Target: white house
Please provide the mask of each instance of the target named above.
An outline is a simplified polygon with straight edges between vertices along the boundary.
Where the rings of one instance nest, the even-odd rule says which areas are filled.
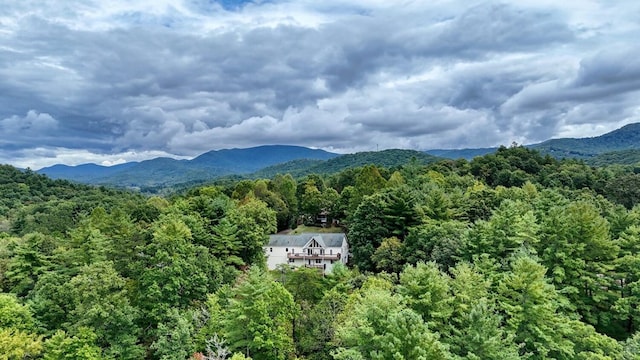
[[[269,269],[276,269],[276,265],[283,264],[298,267],[302,266],[321,269],[326,273],[330,273],[334,265],[338,262],[345,264],[348,262],[349,250],[346,235],[343,233],[324,233],[320,234],[312,233],[306,233],[297,235],[270,235],[269,243],[264,248],[267,259],[267,264]]]

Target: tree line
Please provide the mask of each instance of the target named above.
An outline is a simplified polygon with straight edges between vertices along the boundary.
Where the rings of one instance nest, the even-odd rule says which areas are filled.
[[[168,197],[144,197],[134,193],[79,185],[5,167],[0,168],[0,355],[8,359],[332,359],[636,359],[640,349],[640,211],[637,205],[638,177],[632,166],[596,168],[574,160],[560,161],[515,145],[469,161],[443,161],[425,166],[414,161],[391,169],[371,165],[348,169],[332,175],[277,175],[269,179],[241,180],[192,188]],[[320,211],[328,212],[346,230],[354,261],[326,276],[311,269],[266,270],[263,247],[271,233],[313,221]]]

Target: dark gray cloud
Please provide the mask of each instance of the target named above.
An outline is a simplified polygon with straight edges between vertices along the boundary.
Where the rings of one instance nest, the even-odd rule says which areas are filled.
[[[349,1],[243,2],[239,5],[193,0],[117,1],[109,2],[70,0],[63,6],[57,1],[24,1],[3,5],[0,14],[0,161],[35,168],[53,163],[118,162],[156,156],[193,156],[212,149],[286,143],[346,152],[396,147],[421,149],[470,147],[533,142],[559,136],[591,136],[640,119],[636,100],[640,86],[640,67],[634,60],[640,53],[635,38],[639,26],[634,16],[640,8],[635,1],[622,1],[607,5],[587,0],[578,5],[544,0],[534,1],[474,2],[460,1],[394,3],[358,0]]]
[[[443,50],[466,54],[475,57],[498,52],[513,52],[530,50],[539,51],[541,46],[545,47],[552,46],[557,43],[565,43],[574,39],[574,34],[564,18],[555,9],[551,9],[543,11],[519,8],[505,3],[494,3],[490,2],[464,9],[460,15],[445,23],[442,31],[435,42],[440,48],[438,54]]]

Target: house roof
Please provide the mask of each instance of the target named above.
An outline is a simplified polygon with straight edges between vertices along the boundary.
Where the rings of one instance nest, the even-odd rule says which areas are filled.
[[[303,247],[314,237],[318,243],[327,247],[341,247],[343,240],[346,236],[344,233],[305,233],[297,235],[270,235],[268,246],[275,247],[280,246]]]

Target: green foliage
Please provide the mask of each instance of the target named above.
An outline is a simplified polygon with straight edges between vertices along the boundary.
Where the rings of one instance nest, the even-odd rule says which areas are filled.
[[[424,223],[410,228],[404,242],[404,258],[408,263],[415,264],[419,262],[426,262],[433,261],[445,268],[452,266],[456,263],[466,250],[468,233],[469,229],[467,224],[457,221],[424,221]]]
[[[625,174],[623,175],[614,177],[607,181],[604,190],[606,197],[611,201],[622,205],[629,209],[640,203],[640,175],[636,174]]]
[[[237,226],[238,230],[236,234],[237,238],[241,245],[239,257],[247,264],[260,263],[264,262],[264,255],[262,247],[268,242],[268,234],[273,234],[276,230],[276,215],[274,211],[268,208],[266,204],[260,200],[250,199],[245,203],[232,210],[229,215],[229,219]]]
[[[601,153],[593,157],[584,160],[588,163],[593,166],[603,166],[615,164],[626,165],[635,165],[640,163],[640,149],[626,149],[628,150],[623,150],[607,152]]]
[[[51,257],[56,246],[55,241],[52,237],[38,233],[34,233],[25,236],[18,240],[11,246],[12,254],[6,265],[7,269],[5,275],[8,290],[19,295],[23,296],[31,290],[37,281],[40,275],[50,270],[51,266]]]
[[[449,282],[449,278],[440,271],[436,263],[431,262],[427,263],[419,263],[415,266],[407,266],[400,275],[400,282],[398,286],[398,293],[404,297],[407,305],[422,317],[426,323],[435,328],[442,328],[443,325],[451,315],[453,310],[451,304],[453,298],[450,293]]]
[[[563,317],[559,309],[562,304],[562,299],[555,289],[545,278],[546,269],[529,256],[519,255],[512,260],[510,272],[505,274],[502,280],[498,285],[499,303],[505,314],[507,329],[515,334],[516,343],[521,344],[520,353],[534,359],[558,358],[567,359],[572,358],[575,354],[574,345],[568,338],[572,330],[567,317]]]
[[[323,297],[317,305],[312,307],[308,311],[303,311],[298,317],[299,321],[294,334],[297,340],[297,348],[299,353],[310,359],[319,360],[332,359],[331,352],[335,350],[335,346],[332,342],[334,338],[336,326],[340,315],[344,309],[348,299],[347,294],[334,288],[325,292]]]
[[[164,320],[158,325],[157,332],[158,335],[156,341],[150,346],[154,350],[157,358],[163,360],[182,359],[186,359],[194,352],[193,335],[194,330],[188,317],[179,313],[177,309],[171,309]]]
[[[355,294],[350,298],[335,334],[341,347],[334,352],[334,359],[447,359],[449,355],[445,347],[438,340],[437,336],[431,332],[419,314],[403,306],[401,297],[390,293],[387,289],[376,287],[371,287]]]
[[[42,349],[41,337],[23,331],[10,328],[0,328],[0,360],[17,360],[34,358],[41,353]]]
[[[80,327],[88,327],[94,330],[96,337],[96,341],[105,351],[109,355],[117,355],[122,359],[135,359],[140,357],[143,351],[136,343],[140,330],[136,324],[139,315],[137,310],[130,303],[126,287],[126,280],[117,274],[110,262],[99,262],[81,268],[80,273],[69,281],[67,291],[70,298],[70,311],[67,318],[70,323],[67,327],[74,334],[80,334]]]
[[[30,331],[34,330],[35,326],[34,320],[30,310],[28,307],[19,303],[15,295],[0,293],[0,328],[12,328],[18,330]]]
[[[402,255],[403,251],[403,245],[397,237],[384,238],[382,243],[375,251],[371,258],[374,263],[377,270],[392,273],[399,273],[402,269],[404,262]]]
[[[91,329],[87,328],[80,328],[77,335],[73,336],[68,336],[64,331],[59,330],[50,338],[44,342],[44,360],[98,360],[103,359],[100,347],[94,344],[97,337]]]
[[[363,270],[371,270],[375,269],[372,257],[376,250],[381,244],[383,239],[394,236],[401,240],[405,238],[411,226],[416,225],[419,221],[419,214],[416,209],[415,201],[405,187],[390,189],[365,197],[349,220],[349,238],[353,254],[353,263]]]
[[[542,232],[539,250],[542,264],[549,268],[551,281],[564,293],[586,322],[595,326],[606,326],[610,320],[601,316],[601,311],[611,307],[613,299],[606,289],[612,281],[607,277],[613,268],[613,260],[617,255],[619,250],[615,243],[610,239],[609,227],[607,222],[592,203],[584,202],[577,202],[564,206],[555,207],[550,210],[542,224]]]
[[[295,308],[292,296],[280,283],[269,281],[267,275],[255,266],[249,272],[246,278],[233,289],[232,297],[228,306],[224,313],[222,322],[225,337],[228,341],[231,350],[243,353],[248,356],[268,360],[284,360],[293,353],[292,327],[293,312]]]
[[[303,192],[300,201],[300,210],[305,217],[309,219],[313,223],[314,218],[325,206],[321,192],[318,188],[313,180],[308,180],[303,186]]]
[[[462,315],[460,324],[453,331],[453,335],[451,340],[453,351],[459,356],[466,359],[520,359],[518,352],[518,347],[514,340],[514,334],[502,326],[502,318],[495,313],[495,309],[491,306],[485,298],[481,298],[474,302],[470,309]]]
[[[638,332],[624,342],[623,346],[623,360],[640,360],[640,332]]]
[[[253,177],[272,177],[278,174],[290,174],[296,177],[301,177],[310,174],[334,174],[347,171],[354,168],[363,167],[373,164],[380,167],[392,168],[401,166],[412,161],[420,165],[430,164],[439,160],[439,158],[419,151],[412,150],[390,149],[374,152],[362,152],[351,154],[347,154],[323,161],[311,160],[295,160],[265,168],[253,174]]]
[[[515,251],[522,248],[527,249],[532,249],[539,241],[538,235],[540,227],[534,214],[530,207],[523,203],[506,200],[493,213],[489,221],[478,221],[470,233],[468,243],[468,250],[470,255],[488,254],[498,260],[507,258]]]
[[[292,270],[284,266],[282,270],[282,275],[281,280],[284,286],[290,293],[297,304],[306,303],[314,304],[321,300],[326,287],[326,282],[323,274],[314,269],[308,268],[301,268]]]
[[[143,309],[149,318],[156,322],[164,318],[171,308],[185,309],[195,300],[205,301],[207,293],[214,291],[216,286],[219,282],[221,269],[220,261],[212,257],[206,248],[194,244],[190,241],[192,237],[190,229],[177,215],[169,214],[159,219],[154,228],[152,241],[142,250],[145,260],[141,265],[138,285],[136,291],[136,295],[138,306]]]
[[[383,211],[387,204],[382,194],[377,194],[365,198],[360,204],[349,222],[349,240],[353,256],[352,258],[353,264],[364,270],[374,270],[374,265],[371,258],[374,253],[376,248],[379,247],[383,239],[391,236],[391,232],[384,220],[385,219]]]
[[[213,348],[227,349],[223,358],[286,359],[520,359],[633,359],[637,351],[637,330],[640,325],[640,220],[634,198],[635,170],[631,167],[592,168],[579,161],[558,161],[517,145],[471,161],[444,161],[424,167],[418,158],[389,170],[370,163],[332,175],[311,174],[297,181],[290,174],[255,180],[226,179],[218,185],[192,188],[168,198],[145,198],[129,193],[53,181],[36,174],[0,168],[0,250],[0,358],[13,358],[82,359],[122,358],[135,359],[186,358],[195,353],[211,357]],[[339,263],[329,276],[310,269],[283,268],[265,274],[264,249],[269,234],[296,224],[301,215],[311,219],[322,209],[344,226],[352,255],[347,268]]]
[[[588,158],[600,154],[627,149],[637,149],[640,142],[640,138],[639,123],[625,125],[621,128],[600,136],[590,138],[578,139],[566,138],[568,139],[552,139],[535,145],[534,148],[545,153],[549,153],[559,158],[565,157]]]

